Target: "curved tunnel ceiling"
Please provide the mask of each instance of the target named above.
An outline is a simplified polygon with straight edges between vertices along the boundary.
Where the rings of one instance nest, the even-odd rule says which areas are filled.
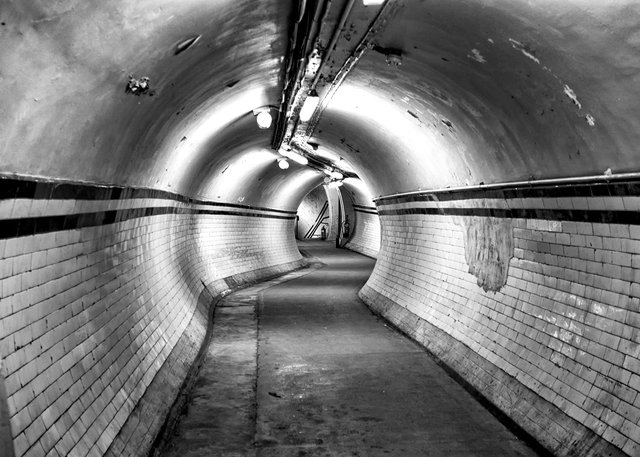
[[[30,1],[13,0],[0,6],[0,35],[7,44],[0,53],[0,94],[5,108],[0,112],[1,172],[164,189],[195,196],[258,206],[295,208],[309,190],[320,183],[324,175],[295,163],[286,171],[275,166],[277,154],[271,147],[274,128],[259,130],[252,111],[263,106],[281,106],[293,30],[301,3],[309,8],[317,2],[299,2],[231,0],[177,0]],[[595,1],[503,0],[407,1],[396,1],[397,11],[375,34],[372,45],[347,75],[324,110],[309,140],[341,157],[368,185],[373,195],[432,188],[520,180],[636,171],[639,167],[640,122],[637,91],[640,68],[640,5],[630,0]],[[374,10],[357,2],[337,38],[333,59],[350,54]],[[149,77],[149,91],[140,96],[124,93],[129,77]],[[333,25],[346,2],[335,1],[324,18]],[[401,54],[401,66],[387,64],[389,54]]]
[[[382,49],[402,49],[403,62],[399,68],[387,65],[381,52],[368,52],[335,95],[317,129],[317,142],[322,134],[333,147],[345,145],[355,165],[376,189],[376,194],[514,180],[602,174],[608,167],[619,173],[638,170],[639,119],[635,107],[639,66],[637,29],[640,5],[624,2],[560,2],[453,1],[447,2],[407,2],[378,40]],[[376,171],[382,169],[394,170],[385,176]]]

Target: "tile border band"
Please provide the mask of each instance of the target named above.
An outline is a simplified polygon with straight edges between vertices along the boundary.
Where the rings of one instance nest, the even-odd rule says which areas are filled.
[[[377,208],[375,207],[360,205],[353,204],[352,206],[354,210],[354,211],[362,213],[372,214],[373,215],[378,215]]]
[[[0,222],[0,240],[43,234],[59,231],[71,230],[105,225],[122,222],[138,218],[170,214],[203,215],[215,215],[249,217],[291,220],[295,219],[294,215],[289,216],[243,211],[203,210],[173,207],[149,207],[132,209],[101,211],[97,212],[52,216],[32,217],[13,219],[5,219]]]
[[[382,216],[405,215],[430,215],[453,216],[471,216],[518,219],[537,219],[578,222],[635,225],[640,225],[640,212],[635,211],[603,210],[577,210],[547,209],[533,209],[471,208],[404,208],[406,209],[379,210],[378,214]]]
[[[530,181],[514,183],[504,183],[465,187],[415,191],[376,197],[373,201],[379,206],[392,203],[401,203],[427,201],[443,201],[496,198],[501,199],[526,198],[596,197],[613,197],[640,196],[640,173],[630,173],[606,177],[602,176],[596,177],[572,178],[553,180]]]
[[[163,190],[131,187],[100,185],[96,184],[41,180],[13,177],[6,177],[0,176],[0,200],[21,199],[46,200],[91,200],[96,201],[142,199],[164,199],[179,202],[207,206],[233,208],[248,210],[266,211],[285,214],[295,215],[296,211],[269,208],[197,199]]]
[[[374,215],[378,215],[378,213],[377,208],[373,207],[358,205],[353,204],[355,205],[352,205],[355,212],[369,214]]]

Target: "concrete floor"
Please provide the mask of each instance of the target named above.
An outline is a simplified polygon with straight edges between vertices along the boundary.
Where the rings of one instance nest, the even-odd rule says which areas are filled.
[[[537,454],[516,437],[457,383],[418,346],[371,314],[356,294],[370,274],[375,261],[346,250],[336,250],[330,243],[305,242],[300,249],[322,261],[312,267],[232,294],[216,310],[213,336],[205,365],[190,400],[189,411],[183,418],[165,456],[416,456],[532,456]]]

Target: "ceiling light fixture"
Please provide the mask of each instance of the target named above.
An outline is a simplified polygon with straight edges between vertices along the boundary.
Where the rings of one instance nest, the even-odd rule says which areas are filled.
[[[364,6],[377,5],[383,4],[385,0],[363,0],[363,4]]]
[[[280,153],[282,155],[301,165],[308,165],[308,159],[302,155],[292,151],[281,148]]]
[[[287,160],[285,158],[281,158],[277,160],[279,168],[284,170],[289,168],[289,164]]]
[[[335,154],[326,150],[318,148],[318,149],[314,151],[317,155],[333,162],[337,162],[340,158]]]
[[[300,121],[304,122],[308,122],[312,117],[318,106],[320,99],[315,89],[312,89],[308,94],[302,107],[300,111],[299,116]]]
[[[270,109],[269,105],[264,107],[255,109],[254,108],[253,113],[256,117],[256,121],[260,129],[270,129],[272,122],[272,117],[270,113]]]

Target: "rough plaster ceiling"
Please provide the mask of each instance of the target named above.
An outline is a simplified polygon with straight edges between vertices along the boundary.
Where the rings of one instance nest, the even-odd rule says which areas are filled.
[[[278,0],[251,1],[245,0],[167,0],[35,1],[13,0],[0,4],[0,36],[5,44],[0,52],[0,172],[161,188],[224,201],[241,201],[245,204],[293,208],[323,177],[296,165],[283,173],[268,157],[272,130],[258,130],[251,113],[255,107],[279,104],[283,85],[283,70],[295,3]],[[376,39],[379,47],[402,50],[402,66],[388,66],[382,53],[370,49],[341,86],[317,126],[313,140],[343,156],[376,195],[411,190],[524,179],[602,174],[609,167],[616,173],[639,170],[640,125],[638,87],[640,67],[640,3],[628,0],[595,1],[453,0],[403,1],[397,14]],[[359,3],[338,43],[337,57],[354,46],[346,36],[363,27]],[[134,96],[124,91],[129,74],[150,77],[151,95]],[[176,55],[177,44],[200,35],[194,46]]]

